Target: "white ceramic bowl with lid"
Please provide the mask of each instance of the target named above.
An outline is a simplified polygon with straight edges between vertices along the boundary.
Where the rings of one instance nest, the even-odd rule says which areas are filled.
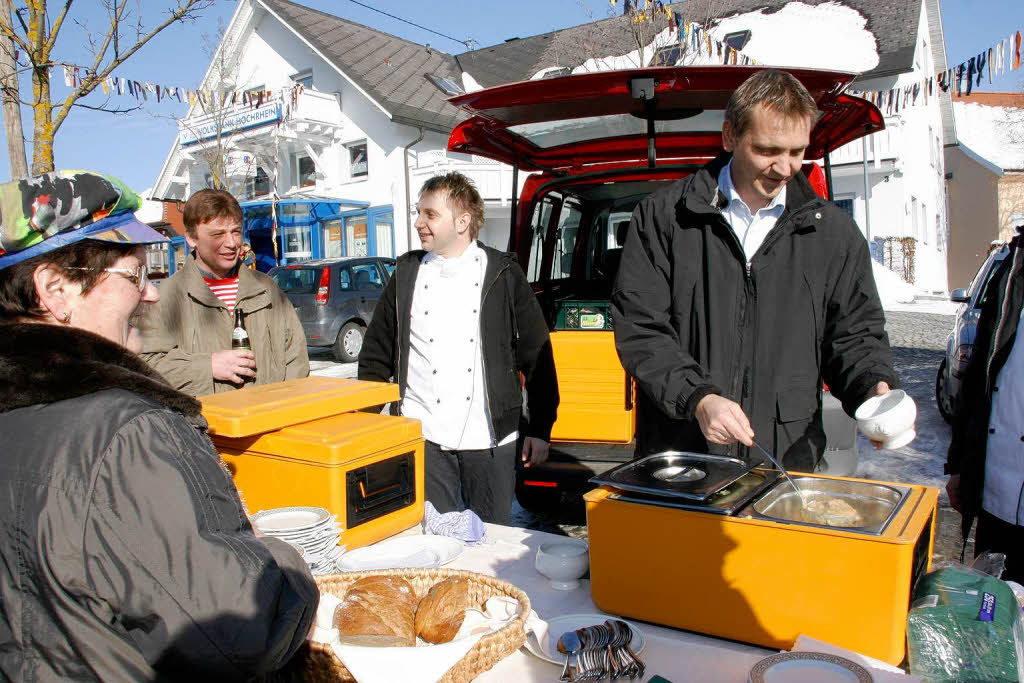
[[[551,587],[557,590],[573,590],[579,585],[578,579],[586,573],[589,563],[588,547],[584,542],[562,541],[543,543],[537,551],[535,566],[538,571],[549,579]]]
[[[912,398],[903,390],[896,389],[884,394],[867,399],[856,409],[855,416],[859,428],[863,434],[872,440],[882,442],[885,449],[896,449],[908,444],[917,436],[914,427],[917,414],[916,405]]]

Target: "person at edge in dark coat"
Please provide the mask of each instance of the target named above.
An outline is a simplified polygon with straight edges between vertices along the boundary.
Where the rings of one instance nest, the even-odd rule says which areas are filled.
[[[256,538],[232,480],[210,442],[197,400],[176,390],[138,356],[142,341],[133,323],[141,307],[160,299],[148,277],[144,244],[167,240],[134,217],[140,198],[114,178],[84,171],[63,171],[0,185],[0,432],[4,442],[0,476],[0,681],[247,681],[283,667],[306,639],[320,598],[308,567],[293,548],[276,538]]]
[[[950,475],[946,488],[951,504],[962,516],[962,537],[965,544],[976,517],[975,556],[986,551],[1004,553],[1007,559],[1002,579],[1024,583],[1024,340],[1024,318],[1021,314],[1024,303],[1024,225],[1019,225],[1010,250],[988,287],[977,326],[974,347],[958,396],[945,472]]]
[[[637,455],[669,450],[715,453],[759,460],[761,454],[749,450],[755,438],[788,468],[811,473],[819,464],[827,442],[821,420],[821,395],[823,379],[849,415],[868,397],[887,392],[897,384],[866,242],[853,220],[835,205],[817,196],[800,170],[818,114],[815,101],[801,83],[788,73],[766,69],[751,76],[730,96],[722,131],[724,152],[695,173],[645,198],[633,213],[611,302],[617,351],[624,366],[639,384]]]
[[[517,449],[526,467],[545,462],[559,399],[549,331],[536,297],[514,257],[476,242],[484,221],[484,203],[470,179],[455,172],[430,178],[420,190],[415,225],[423,247],[399,257],[395,271],[379,301],[360,352],[358,375],[360,380],[397,381],[402,397],[395,411],[422,421],[425,444],[425,497],[441,513],[468,508],[487,522],[508,524],[514,495]],[[529,419],[521,423],[523,400],[520,372],[525,378]],[[521,430],[523,449],[516,448]]]

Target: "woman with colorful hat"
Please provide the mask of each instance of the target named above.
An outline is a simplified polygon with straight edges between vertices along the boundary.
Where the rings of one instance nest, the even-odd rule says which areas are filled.
[[[141,307],[160,298],[148,279],[144,245],[166,239],[134,217],[140,199],[114,178],[83,171],[63,171],[0,185],[0,473],[0,680],[168,680],[188,677],[206,680],[243,680],[281,668],[303,642],[315,614],[319,594],[305,564],[293,549],[274,538],[256,539],[231,478],[208,440],[198,401],[175,390],[136,355],[142,346],[133,322]]]

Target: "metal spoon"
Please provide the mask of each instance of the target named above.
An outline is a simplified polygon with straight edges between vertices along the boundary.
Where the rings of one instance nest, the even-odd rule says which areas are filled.
[[[562,634],[559,638],[556,645],[558,652],[566,655],[566,662],[559,680],[562,681],[572,681],[574,680],[570,666],[570,657],[577,655],[582,648],[581,642],[575,631],[569,631]]]

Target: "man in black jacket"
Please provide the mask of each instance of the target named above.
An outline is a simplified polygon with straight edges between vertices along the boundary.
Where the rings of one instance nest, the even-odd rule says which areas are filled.
[[[471,181],[457,172],[428,179],[420,191],[415,225],[424,248],[399,257],[395,271],[379,301],[359,355],[359,379],[398,382],[402,397],[396,412],[422,421],[425,443],[425,496],[440,513],[467,507],[486,521],[508,523],[514,492],[517,430],[524,432],[522,458],[526,467],[545,461],[558,403],[558,392],[548,329],[538,302],[519,265],[512,256],[479,244],[475,240],[484,221],[484,203]],[[523,403],[521,373],[525,378],[529,419],[520,425]]]
[[[1010,246],[1010,251],[989,284],[978,323],[973,353],[960,388],[945,471],[951,475],[946,487],[952,506],[962,514],[962,535],[965,542],[976,517],[978,521],[975,537],[975,555],[988,551],[1006,553],[1007,563],[1003,579],[1024,582],[1024,348],[1021,310],[1024,303],[1024,261],[1022,225]]]
[[[644,199],[634,212],[612,298],[616,345],[622,362],[639,386],[637,454],[673,449],[748,457],[754,438],[784,461],[785,467],[810,472],[819,464],[825,445],[820,396],[823,378],[850,415],[863,400],[896,384],[882,311],[874,283],[867,245],[856,224],[835,205],[817,197],[800,171],[817,111],[813,98],[793,76],[774,69],[752,75],[730,98],[723,127],[724,153],[694,174]]]

